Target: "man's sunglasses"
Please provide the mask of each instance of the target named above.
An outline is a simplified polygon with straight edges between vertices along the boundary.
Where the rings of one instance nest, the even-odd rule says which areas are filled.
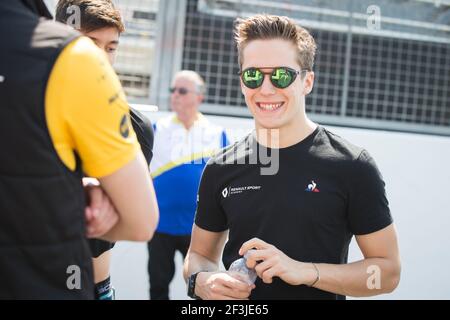
[[[171,94],[176,92],[177,90],[180,95],[185,95],[190,92],[194,92],[189,90],[186,88],[182,87],[176,88],[178,87],[172,87],[168,89]]]
[[[270,80],[273,85],[277,88],[284,89],[291,85],[295,80],[298,74],[309,71],[307,70],[298,71],[288,67],[268,67],[256,68],[252,67],[246,69],[239,73],[241,76],[242,81],[245,86],[251,89],[255,89],[261,86],[264,80],[266,74],[270,75]],[[260,69],[273,69],[273,72],[264,72]]]

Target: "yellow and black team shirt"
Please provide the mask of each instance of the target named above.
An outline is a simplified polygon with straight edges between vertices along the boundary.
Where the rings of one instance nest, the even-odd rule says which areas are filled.
[[[97,48],[91,40],[85,37],[81,37],[67,46],[59,56],[50,75],[45,97],[45,111],[47,124],[51,138],[58,155],[64,164],[73,172],[76,168],[76,153],[80,157],[84,173],[93,177],[102,177],[113,173],[134,159],[139,148],[135,133],[130,124],[129,107],[118,78],[101,50]]]

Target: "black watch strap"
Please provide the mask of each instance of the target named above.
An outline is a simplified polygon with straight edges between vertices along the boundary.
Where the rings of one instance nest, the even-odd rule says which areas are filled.
[[[195,294],[195,291],[196,281],[198,274],[202,271],[194,273],[188,278],[187,294],[190,298],[198,300],[201,300],[201,298]]]

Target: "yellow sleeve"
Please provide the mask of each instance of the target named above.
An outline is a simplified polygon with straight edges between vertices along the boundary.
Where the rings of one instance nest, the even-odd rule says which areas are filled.
[[[65,165],[73,171],[76,165],[75,152],[80,156],[84,173],[93,177],[100,177],[108,175],[116,171],[134,159],[139,148],[136,136],[131,125],[128,105],[118,78],[104,55],[89,38],[81,37],[67,46],[59,56],[50,75],[46,91],[45,111],[47,123],[52,141],[59,156]]]

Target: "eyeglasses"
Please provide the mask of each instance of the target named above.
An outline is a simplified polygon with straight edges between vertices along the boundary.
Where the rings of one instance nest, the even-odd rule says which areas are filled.
[[[268,67],[256,68],[252,67],[246,69],[239,73],[243,82],[245,86],[251,89],[255,89],[261,86],[265,78],[266,74],[270,75],[270,80],[273,85],[277,88],[284,89],[291,85],[295,80],[298,74],[309,71],[305,70],[298,71],[294,69],[287,67]],[[260,69],[273,69],[273,72],[264,72]]]
[[[195,92],[187,89],[187,88],[182,87],[176,88],[178,87],[172,87],[168,89],[171,94],[176,92],[177,90],[180,95],[185,95],[190,92]]]

